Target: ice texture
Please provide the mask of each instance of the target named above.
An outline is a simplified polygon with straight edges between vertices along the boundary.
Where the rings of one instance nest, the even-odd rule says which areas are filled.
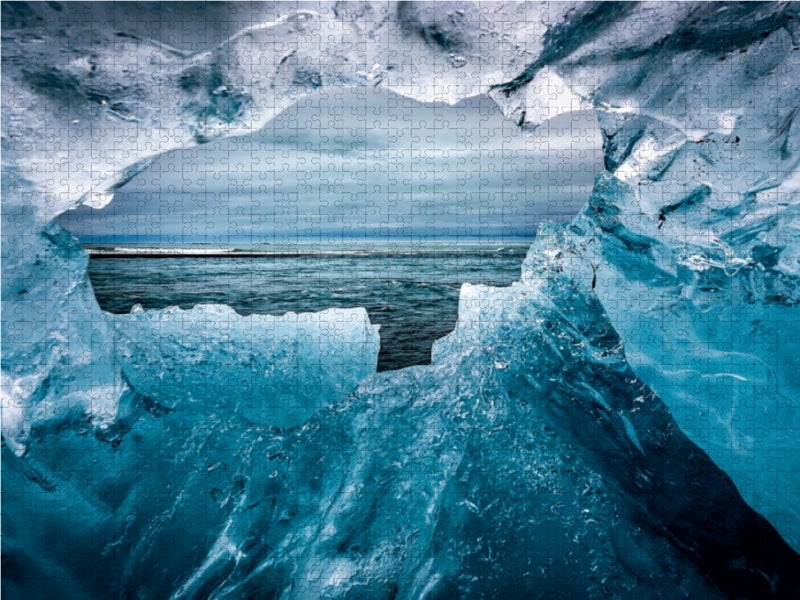
[[[99,428],[110,427],[118,416],[118,399],[133,387],[162,407],[206,411],[221,410],[235,412],[248,420],[288,428],[303,422],[320,408],[354,391],[361,379],[376,370],[379,347],[378,326],[371,325],[365,309],[331,309],[313,314],[259,315],[241,316],[228,306],[203,305],[187,311],[175,307],[159,311],[134,310],[128,315],[113,315],[99,310],[86,272],[88,256],[74,237],[52,222],[37,234],[3,234],[3,305],[6,317],[3,321],[2,414],[3,438],[18,455],[25,452],[25,440],[32,424],[63,420],[78,411]],[[12,231],[12,223],[7,222],[4,231]]]
[[[50,597],[61,590],[63,574],[80,574],[69,582],[87,597],[133,596],[142,598],[355,597],[381,598],[522,597],[535,593],[548,597],[619,598],[633,591],[645,598],[680,597],[789,597],[800,583],[799,560],[771,526],[744,503],[732,483],[678,428],[663,403],[627,366],[622,345],[597,299],[576,287],[565,274],[549,268],[535,284],[519,283],[506,289],[465,285],[456,332],[436,344],[433,365],[371,375],[357,393],[324,408],[301,427],[281,432],[218,409],[195,419],[184,411],[163,409],[142,396],[127,395],[114,428],[95,432],[81,419],[32,430],[35,441],[22,459],[9,452],[4,484],[19,493],[3,501],[12,519],[4,519],[5,570],[26,575],[5,583],[8,593],[23,589],[26,598]]]
[[[365,376],[376,371],[380,341],[377,326],[371,325],[365,309],[330,309],[315,313],[288,313],[283,316],[257,315],[241,316],[225,305],[200,305],[188,311],[173,307],[162,310],[144,310],[138,305],[127,315],[113,315],[117,335],[117,353],[127,380],[133,388],[163,407],[188,411],[237,413],[249,421],[280,427],[290,427],[304,422],[321,408],[353,392]]]
[[[80,245],[70,233],[51,222],[38,231],[26,207],[20,207],[16,215],[4,190],[2,222],[2,428],[3,440],[18,454],[24,453],[27,434],[31,424],[66,418],[71,411],[84,412],[88,420],[99,426],[110,424],[115,419],[118,399],[128,388],[113,357],[113,328],[110,321],[97,305],[86,270],[88,258]]]
[[[3,8],[2,221],[3,592],[13,597],[383,597],[410,598],[535,594],[577,597],[790,597],[799,588],[800,558],[779,536],[800,549],[798,379],[800,245],[796,115],[800,106],[800,6],[791,4],[589,3],[402,3],[242,4],[232,19],[205,19],[213,33],[202,51],[193,52],[135,33],[119,7],[97,20],[87,4],[9,4]],[[594,109],[603,132],[605,167],[583,212],[565,227],[545,226],[527,257],[520,283],[508,288],[463,287],[455,332],[434,345],[433,365],[368,376],[350,393],[371,362],[376,335],[361,311],[351,311],[332,354],[276,354],[321,333],[322,321],[289,327],[287,317],[253,323],[265,333],[238,346],[244,328],[217,329],[221,307],[193,309],[196,342],[182,348],[161,334],[192,317],[177,310],[114,318],[98,309],[86,275],[86,253],[51,218],[83,201],[99,206],[162,151],[255,130],[310,89],[345,85],[379,85],[420,100],[454,101],[485,92],[523,129],[572,110]],[[332,395],[285,400],[310,412],[264,412],[287,389],[267,376],[242,408],[218,375],[237,380],[293,359],[298,383],[307,364],[332,366],[310,384]],[[196,367],[228,347],[237,365],[228,373]],[[197,7],[167,7],[188,23]]]

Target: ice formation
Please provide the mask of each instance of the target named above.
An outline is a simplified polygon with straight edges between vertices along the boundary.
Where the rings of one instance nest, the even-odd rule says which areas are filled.
[[[376,370],[380,341],[377,326],[371,326],[365,309],[330,309],[317,313],[289,313],[281,317],[266,315],[240,316],[229,306],[201,305],[187,311],[174,307],[162,310],[143,310],[137,305],[129,315],[113,315],[117,335],[117,354],[128,382],[138,392],[164,407],[189,411],[237,413],[249,421],[285,428],[304,422],[323,407],[353,392],[364,377]]]
[[[247,5],[249,26],[195,54],[129,32],[120,12],[103,20],[87,18],[88,5],[3,5],[2,220],[3,591],[13,597],[368,597],[439,598],[471,595],[602,597],[788,597],[800,587],[800,558],[781,539],[800,549],[799,343],[798,112],[800,105],[800,7],[772,3],[396,4]],[[86,254],[68,233],[49,223],[54,216],[83,201],[99,206],[161,151],[256,129],[311,88],[378,84],[416,99],[452,101],[486,92],[523,128],[559,114],[592,107],[603,130],[605,167],[583,212],[566,227],[545,227],[529,253],[519,284],[503,289],[464,286],[456,331],[435,345],[433,365],[371,376],[377,339],[362,310],[316,317],[295,326],[289,318],[247,322],[264,333],[250,348],[237,344],[237,316],[219,307],[113,317],[98,309],[86,276]],[[240,407],[219,378],[264,377],[269,364],[282,365],[301,389],[313,362],[310,404],[289,418],[277,380],[251,381],[263,404]],[[342,317],[330,356],[306,354],[327,322]],[[189,328],[197,343],[183,348],[163,334],[176,327]],[[233,347],[231,373],[214,353]],[[188,363],[216,358],[213,375]]]

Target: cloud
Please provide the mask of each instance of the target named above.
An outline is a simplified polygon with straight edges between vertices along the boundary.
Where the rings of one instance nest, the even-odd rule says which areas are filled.
[[[551,122],[530,136],[505,119],[488,98],[467,99],[455,107],[423,105],[375,88],[321,93],[300,102],[258,133],[163,155],[152,167],[119,190],[114,201],[99,211],[84,206],[58,217],[60,223],[83,238],[155,236],[248,236],[331,233],[339,230],[352,235],[383,235],[395,229],[409,235],[464,235],[468,232],[495,232],[532,233],[540,219],[572,214],[584,203],[596,172],[601,168],[600,135],[591,115],[567,115]]]

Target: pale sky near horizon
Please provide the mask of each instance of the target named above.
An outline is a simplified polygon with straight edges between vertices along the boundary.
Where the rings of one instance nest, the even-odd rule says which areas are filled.
[[[216,244],[317,242],[332,243],[363,239],[404,240],[474,238],[493,242],[534,235],[540,219],[565,220],[587,201],[595,174],[602,169],[601,137],[592,113],[579,113],[563,116],[526,135],[486,97],[468,99],[455,106],[421,104],[378,88],[322,90],[296,104],[259,132],[243,137],[215,141],[200,147],[168,153],[118,191],[114,200],[102,210],[80,207],[56,219],[85,242],[207,243]]]

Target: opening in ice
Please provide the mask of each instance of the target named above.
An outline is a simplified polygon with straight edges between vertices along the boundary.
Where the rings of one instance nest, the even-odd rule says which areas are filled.
[[[798,547],[797,452],[798,248],[798,9],[791,3],[609,3],[563,4],[339,3],[296,12],[295,3],[173,4],[138,5],[140,21],[149,13],[164,30],[132,24],[124,2],[102,5],[117,18],[98,19],[90,3],[3,4],[3,315],[2,347],[3,505],[3,592],[27,598],[106,597],[110,590],[142,598],[301,597],[310,589],[323,597],[447,597],[539,593],[546,596],[661,597],[665,589],[690,597],[789,597],[800,588],[798,558],[777,535]],[[377,358],[377,332],[361,309],[244,318],[225,305],[114,314],[100,310],[86,276],[87,254],[51,219],[90,193],[103,206],[116,186],[159,152],[259,128],[321,80],[328,89],[379,81],[411,97],[454,102],[487,90],[522,127],[574,105],[596,109],[604,135],[604,166],[588,204],[568,226],[543,229],[529,254],[520,284],[506,288],[464,287],[457,332],[436,345],[433,365],[367,377]],[[253,373],[260,375],[257,407],[241,397]],[[171,48],[194,32],[208,37],[201,48]],[[290,433],[266,427],[302,425]]]
[[[128,313],[137,303],[145,309],[184,308],[211,303],[228,305],[241,315],[320,311],[329,308],[366,307],[371,323],[380,325],[381,344],[378,371],[429,363],[432,342],[452,331],[457,319],[458,292],[463,282],[504,286],[520,278],[520,266],[541,219],[564,221],[573,217],[589,194],[594,177],[602,168],[600,134],[593,111],[563,115],[534,132],[525,133],[486,96],[471,97],[454,105],[418,102],[382,89],[363,86],[318,90],[285,111],[258,133],[166,154],[120,189],[111,203],[99,210],[85,205],[64,214],[56,220],[79,237],[92,255],[88,270],[100,307],[113,313]]]

